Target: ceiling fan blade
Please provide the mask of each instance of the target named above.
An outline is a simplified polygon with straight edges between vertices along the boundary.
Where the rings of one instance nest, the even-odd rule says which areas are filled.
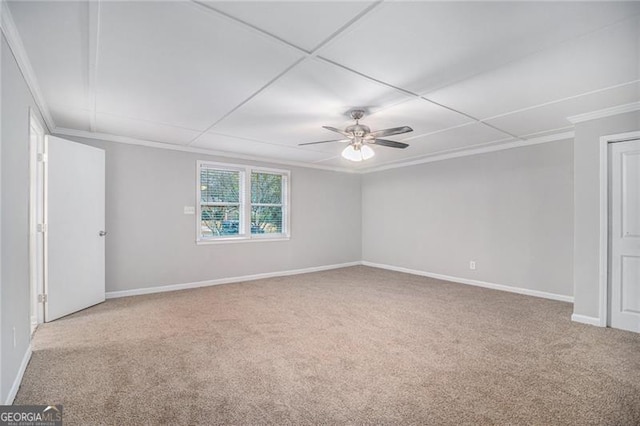
[[[409,145],[405,143],[393,141],[382,139],[375,139],[372,144],[383,146],[403,149],[408,147]]]
[[[309,145],[325,143],[334,142],[351,142],[351,140],[349,139],[342,139],[340,140],[331,140],[312,142],[308,143],[304,143],[298,144],[298,146]]]
[[[388,136],[401,134],[411,132],[414,130],[410,127],[406,126],[401,126],[403,127],[392,128],[375,131],[366,136],[369,138],[375,138]]]
[[[333,127],[327,126],[321,126],[324,128],[331,131],[336,132],[348,137],[352,137],[353,135],[344,131]]]

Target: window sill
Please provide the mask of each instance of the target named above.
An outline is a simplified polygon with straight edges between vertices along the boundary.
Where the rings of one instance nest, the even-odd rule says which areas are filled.
[[[291,236],[275,236],[273,237],[256,237],[252,238],[242,237],[227,238],[209,239],[196,240],[196,245],[208,245],[236,243],[268,242],[276,242],[289,241]]]

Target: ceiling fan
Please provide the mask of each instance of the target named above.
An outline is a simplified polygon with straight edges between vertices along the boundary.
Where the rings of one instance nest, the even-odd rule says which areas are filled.
[[[343,130],[328,126],[323,126],[324,129],[339,133],[347,138],[344,139],[320,141],[299,144],[299,146],[334,142],[349,143],[349,146],[342,151],[342,156],[347,159],[353,161],[360,161],[369,159],[375,155],[374,150],[368,146],[369,144],[403,149],[408,147],[408,144],[379,138],[382,137],[407,133],[414,130],[410,127],[406,126],[373,131],[372,132],[368,126],[359,124],[359,120],[364,116],[365,111],[360,109],[355,109],[350,112],[350,117],[356,121],[355,125],[352,125]]]

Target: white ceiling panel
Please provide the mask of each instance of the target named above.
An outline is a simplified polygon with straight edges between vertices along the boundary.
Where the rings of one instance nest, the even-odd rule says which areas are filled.
[[[145,121],[131,119],[110,114],[100,113],[96,113],[96,132],[105,133],[115,135],[122,135],[134,138],[174,144],[185,145],[198,136],[201,132],[169,125]]]
[[[491,124],[519,136],[523,136],[572,126],[567,117],[603,109],[628,103],[640,101],[640,83],[633,83],[608,90],[581,96],[567,100],[511,114],[487,121]]]
[[[297,60],[301,56],[291,48],[283,46],[238,24],[232,23],[215,13],[203,12],[201,7],[185,2],[103,2],[101,9],[101,27],[99,49],[99,70],[97,78],[97,111],[171,124],[196,130],[204,130]]]
[[[228,14],[308,51],[312,50],[369,6],[372,2],[360,1],[306,1],[302,2],[286,1],[232,1],[205,1],[209,6]]]
[[[380,80],[420,93],[433,90],[499,66],[640,12],[640,4],[636,2],[600,3],[552,2],[392,2],[379,7],[338,37],[336,41],[321,49],[320,55]]]
[[[306,60],[214,127],[213,131],[224,134],[280,144],[295,145],[305,142],[334,139],[340,139],[341,135],[322,129],[323,125],[341,128],[352,122],[345,114],[352,107],[365,107],[373,111],[410,99],[406,94],[363,78],[342,69],[318,60]],[[362,123],[369,123],[366,115]]]
[[[382,110],[372,115],[367,119],[362,121],[374,130],[396,127],[407,125],[413,128],[413,132],[387,138],[394,140],[400,140],[438,131],[472,122],[472,120],[465,116],[442,107],[422,99],[413,98],[415,99],[401,103]]]
[[[319,151],[302,149],[286,146],[261,142],[208,132],[201,138],[191,146],[201,148],[232,153],[237,153],[254,156],[264,156],[265,158],[305,162],[314,162],[329,158],[334,155]]]
[[[488,126],[478,123],[471,124],[429,135],[421,136],[411,140],[405,140],[410,146],[405,149],[398,149],[374,146],[373,148],[376,152],[376,156],[372,159],[366,162],[368,167],[395,161],[409,160],[414,158],[462,149],[494,142],[512,140],[509,136]]]
[[[499,141],[513,140],[513,138],[506,134],[483,124],[478,123],[473,124],[452,129],[442,132],[417,138],[408,142],[415,147],[415,154],[419,156],[426,154],[431,154],[445,151],[462,149]]]
[[[395,162],[400,162],[448,152],[452,152],[464,149],[502,143],[514,140],[505,134],[481,123],[474,123],[437,133],[418,137],[413,140],[404,141],[410,145],[407,149],[399,149],[377,146],[372,146],[376,154],[372,159],[358,163],[350,162],[341,158],[335,158],[320,162],[321,165],[342,166],[358,169],[372,167]]]
[[[90,119],[92,112],[85,109],[75,108],[67,106],[52,104],[50,108],[51,115],[57,127],[87,131],[90,131]]]
[[[89,67],[88,56],[89,8],[86,2],[47,2],[13,1],[8,3],[12,15],[43,94],[48,103],[70,106],[74,108],[89,109],[88,98],[88,75]]]
[[[358,169],[510,140],[512,133],[521,137],[564,131],[570,126],[565,117],[640,100],[640,2],[423,2],[389,1],[373,5],[373,1],[205,1],[100,1],[11,1],[8,6],[21,38],[7,37],[12,49],[26,48],[18,56],[28,58],[56,126],[273,159],[335,165]],[[339,157],[346,144],[330,143],[298,147],[300,143],[337,139],[342,135],[323,129],[323,125],[343,128],[354,122],[346,114],[355,107],[368,110],[361,122],[374,130],[407,125],[415,132],[388,138],[411,143],[406,151],[377,146],[375,159],[357,165]],[[332,39],[311,56],[299,50],[311,51],[328,38]],[[431,99],[440,105],[416,98],[415,93]],[[493,127],[478,123],[468,116],[484,120]]]
[[[640,23],[637,17],[589,35],[509,64],[496,70],[482,74],[455,85],[425,95],[427,98],[465,112],[477,118],[483,119],[525,108],[637,80],[640,76],[638,65],[640,48],[639,41]]]

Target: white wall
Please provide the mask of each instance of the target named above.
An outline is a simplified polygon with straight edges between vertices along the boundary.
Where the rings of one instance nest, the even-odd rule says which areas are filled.
[[[183,214],[183,206],[194,206],[196,202],[196,160],[207,160],[246,164],[251,162],[176,151],[78,138],[69,138],[105,149],[107,169],[107,220],[106,267],[107,291],[117,291],[211,280],[359,261],[361,257],[361,191],[359,175],[265,163],[259,163],[264,166],[291,170],[291,240],[278,242],[255,242],[202,245],[195,245],[196,216]]]
[[[572,140],[567,140],[430,163],[363,175],[362,189],[363,233],[363,259],[370,262],[567,296],[573,295],[572,251],[573,243],[573,193]],[[475,271],[468,269],[471,259],[478,263]]]
[[[600,166],[600,137],[610,135],[640,130],[640,112],[633,112],[576,124],[575,135],[574,162],[575,166],[575,189],[574,198],[575,210],[574,225],[575,229],[574,254],[574,290],[575,294],[574,309],[574,314],[595,318],[599,318],[599,261],[600,215],[600,184],[599,180]]]
[[[1,113],[1,202],[2,208],[1,225],[1,279],[0,283],[1,359],[0,402],[4,403],[17,374],[30,342],[30,305],[28,233],[29,174],[29,108],[38,109],[3,35],[1,47],[1,100],[2,104]],[[14,327],[16,332],[16,345],[13,344],[13,331]]]

